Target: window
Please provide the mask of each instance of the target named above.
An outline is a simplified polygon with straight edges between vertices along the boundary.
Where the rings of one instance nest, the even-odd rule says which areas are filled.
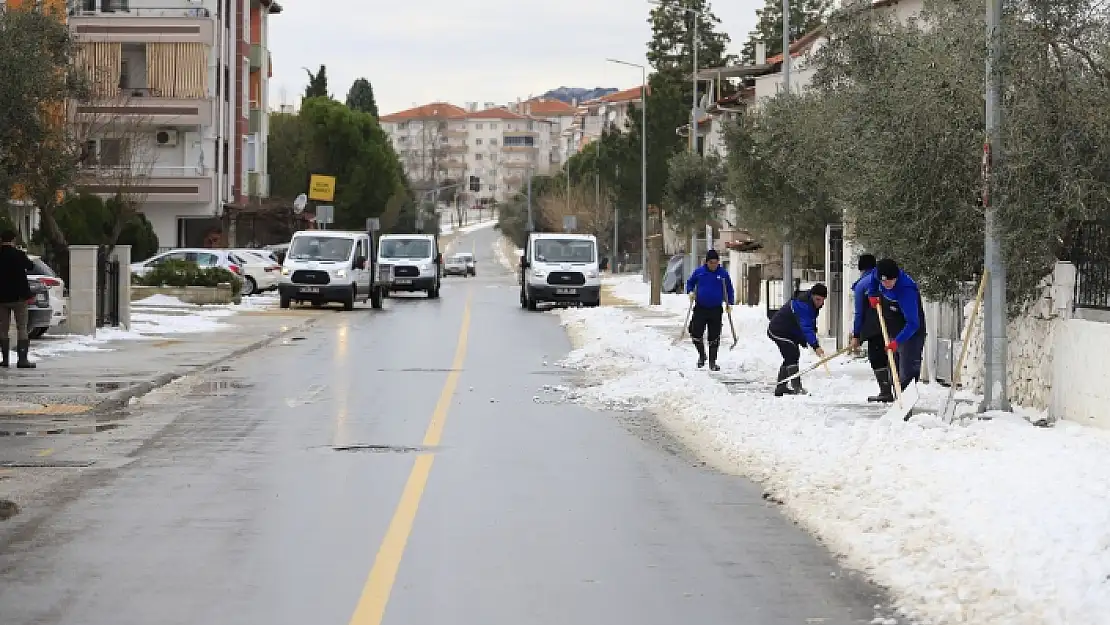
[[[257,164],[256,141],[256,135],[251,135],[245,139],[246,169],[248,171],[258,171]]]
[[[475,145],[482,145],[483,141],[481,138],[477,138],[476,140],[475,138]]]
[[[380,254],[382,258],[399,259],[423,259],[430,258],[432,254],[431,241],[424,239],[386,239],[380,243],[381,247]]]
[[[504,145],[507,147],[534,147],[534,137],[530,136],[512,136],[504,138]]]
[[[479,123],[475,124],[475,129],[477,130],[481,130],[483,129],[483,125],[482,123]]]
[[[483,159],[483,154],[479,153],[476,153],[475,156],[475,160],[479,160],[479,161]]]
[[[497,124],[495,123],[490,123],[490,129],[493,130],[497,129]]]
[[[594,245],[590,240],[574,239],[537,239],[535,243],[534,251],[536,259],[542,262],[556,262],[589,263],[594,261]]]
[[[351,239],[335,237],[319,236],[299,236],[294,241],[287,258],[297,260],[301,259],[308,260],[345,261],[349,259],[354,243]]]
[[[191,252],[186,254],[186,260],[195,262],[198,266],[205,267],[212,267],[217,265],[218,261],[218,256],[211,253],[195,253]]]
[[[130,150],[130,146],[129,141],[125,139],[112,138],[110,139],[101,139],[97,141],[96,163],[101,166],[106,167],[121,167],[129,164]]]
[[[491,138],[489,141],[489,145],[494,146],[498,145],[498,140],[495,138]]]

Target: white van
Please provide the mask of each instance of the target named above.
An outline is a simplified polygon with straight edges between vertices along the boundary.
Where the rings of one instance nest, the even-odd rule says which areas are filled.
[[[296,231],[291,240],[283,264],[278,288],[281,308],[289,308],[291,301],[306,302],[318,305],[334,302],[342,303],[345,310],[352,310],[356,300],[368,301],[374,293],[373,267],[370,262],[371,242],[369,234],[363,232],[314,230]],[[380,302],[375,299],[374,308],[380,308]]]
[[[410,292],[425,291],[429,298],[439,298],[440,292],[443,257],[438,247],[438,237],[434,235],[414,234],[386,234],[379,237],[377,261],[382,275],[391,275],[390,281],[386,288],[388,292],[401,291]]]
[[[592,234],[530,233],[521,257],[520,306],[529,310],[536,310],[539,303],[570,303],[592,307],[600,305],[600,285],[599,261],[596,239]]]

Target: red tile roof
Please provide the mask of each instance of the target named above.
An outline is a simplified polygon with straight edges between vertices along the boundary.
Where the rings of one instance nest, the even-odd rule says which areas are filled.
[[[596,101],[611,103],[617,103],[634,101],[638,101],[641,97],[641,85],[631,88],[607,95],[597,99]],[[647,86],[647,92],[650,96],[650,86]]]
[[[574,114],[576,109],[569,104],[556,99],[540,98],[536,98],[523,103],[522,106],[527,105],[531,115],[542,117],[567,116]]]
[[[416,107],[381,117],[380,122],[399,122],[424,119],[462,119],[468,114],[465,110],[457,106],[444,102],[435,102]]]
[[[496,107],[466,114],[467,119],[480,119],[503,120],[527,120],[531,118],[515,113],[504,107]]]
[[[801,57],[823,34],[826,29],[822,26],[807,33],[790,45],[791,58]],[[783,62],[783,56],[781,53],[769,58],[765,60],[767,64],[775,64]]]

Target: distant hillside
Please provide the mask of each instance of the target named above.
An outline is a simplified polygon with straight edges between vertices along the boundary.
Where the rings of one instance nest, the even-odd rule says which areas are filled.
[[[596,87],[591,89],[585,88],[575,88],[563,86],[544,93],[541,97],[560,100],[569,104],[574,100],[581,102],[593,99],[617,92],[618,88],[606,88]]]

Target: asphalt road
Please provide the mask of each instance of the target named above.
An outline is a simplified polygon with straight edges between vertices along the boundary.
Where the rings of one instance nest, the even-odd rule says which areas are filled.
[[[781,516],[750,482],[715,473],[684,453],[645,416],[612,415],[562,403],[536,401],[543,385],[565,383],[554,362],[570,348],[555,316],[520,310],[514,283],[492,256],[496,231],[486,229],[459,238],[454,250],[472,249],[478,257],[478,278],[448,278],[439,301],[413,296],[388,300],[385,311],[362,309],[325,318],[302,336],[228,363],[231,369],[200,379],[191,391],[171,402],[132,413],[121,430],[162,419],[169,424],[111,469],[92,474],[60,496],[51,514],[0,544],[0,623],[7,625],[488,625],[841,624],[870,622],[882,597],[875,589],[838,568],[823,548]],[[109,460],[113,450],[110,438],[96,448]]]

